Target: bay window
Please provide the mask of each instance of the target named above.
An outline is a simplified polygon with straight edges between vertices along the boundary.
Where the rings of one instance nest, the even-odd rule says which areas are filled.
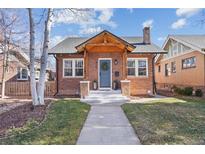
[[[142,77],[140,76],[144,77],[148,76],[148,60],[145,58],[128,58],[127,65],[127,69],[128,73],[127,71],[128,76],[135,76]]]
[[[64,59],[63,62],[63,76],[66,77],[83,77],[83,69],[84,71],[83,64],[83,59]]]

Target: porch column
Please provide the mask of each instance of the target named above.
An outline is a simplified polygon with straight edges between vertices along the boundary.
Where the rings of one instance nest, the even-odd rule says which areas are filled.
[[[127,96],[128,98],[130,95],[130,80],[121,80],[121,91],[123,96]]]
[[[89,88],[90,90],[89,86],[90,82],[88,81],[80,81],[80,97],[83,99],[87,96],[89,95]]]
[[[125,47],[125,51],[123,53],[123,58],[122,56],[123,63],[122,72],[123,70],[122,74],[122,78],[123,80],[127,78],[127,50]]]
[[[87,80],[88,78],[88,53],[86,49],[84,49],[84,79]]]

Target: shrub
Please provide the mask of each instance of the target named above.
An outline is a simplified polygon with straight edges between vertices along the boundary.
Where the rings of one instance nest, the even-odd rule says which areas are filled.
[[[187,96],[191,96],[193,91],[193,88],[191,87],[185,87],[184,89],[184,93],[183,94]]]
[[[203,95],[203,93],[201,89],[197,89],[195,92],[195,96],[200,97],[204,96]]]
[[[182,95],[191,96],[193,91],[193,88],[191,87],[180,88],[175,86],[176,87],[171,88],[173,89],[175,93]]]
[[[177,87],[175,87],[173,88],[175,93],[182,95],[184,94],[184,89]]]

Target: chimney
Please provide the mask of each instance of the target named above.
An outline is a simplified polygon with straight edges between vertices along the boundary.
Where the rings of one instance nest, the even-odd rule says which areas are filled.
[[[143,32],[143,43],[146,44],[150,44],[151,43],[150,40],[150,27],[144,27]]]

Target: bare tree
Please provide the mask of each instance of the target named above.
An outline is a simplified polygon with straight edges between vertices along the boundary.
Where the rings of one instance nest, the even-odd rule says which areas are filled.
[[[35,74],[35,32],[34,21],[32,13],[32,9],[30,7],[28,10],[29,17],[30,37],[30,43],[29,47],[30,57],[30,83],[32,99],[33,105],[40,105],[39,101],[38,100],[36,85]]]
[[[36,96],[34,86],[34,75],[32,75],[34,70],[33,66],[34,64],[30,64],[31,81],[32,91],[32,97],[33,101],[35,101],[34,105],[44,105],[44,96],[45,82],[46,72],[48,57],[49,42],[50,38],[51,24],[53,23],[51,19],[54,15],[55,17],[55,13],[59,15],[59,14],[63,15],[65,13],[69,11],[73,14],[82,18],[83,18],[83,13],[80,12],[86,11],[88,10],[78,9],[61,9],[61,13],[58,8],[54,11],[53,9],[47,8],[49,9],[44,9],[44,10],[40,19],[36,24],[40,24],[41,21],[44,21],[43,27],[44,25],[43,40],[43,49],[41,57],[40,73],[39,84],[38,82],[37,92],[38,102],[36,102]],[[34,61],[34,48],[34,37],[33,39],[34,34],[33,27],[30,22],[30,53],[31,63]],[[32,15],[29,15],[31,20],[32,16]],[[32,81],[33,79],[33,83]]]
[[[44,102],[44,96],[45,82],[46,72],[48,56],[48,52],[49,38],[51,27],[51,21],[52,9],[48,8],[50,9],[47,9],[45,22],[44,37],[43,46],[43,50],[41,58],[40,75],[38,87],[38,99],[40,104],[42,105],[46,104]]]
[[[4,98],[5,96],[5,86],[7,70],[9,69],[9,59],[10,51],[14,50],[18,47],[15,44],[16,39],[14,39],[18,33],[20,34],[20,32],[18,32],[15,29],[16,26],[19,21],[17,16],[15,13],[11,13],[12,11],[8,13],[9,12],[5,9],[0,9],[0,34],[2,35],[0,41],[0,48],[2,52],[3,56],[2,61],[3,61],[2,70],[2,80],[1,97]]]

